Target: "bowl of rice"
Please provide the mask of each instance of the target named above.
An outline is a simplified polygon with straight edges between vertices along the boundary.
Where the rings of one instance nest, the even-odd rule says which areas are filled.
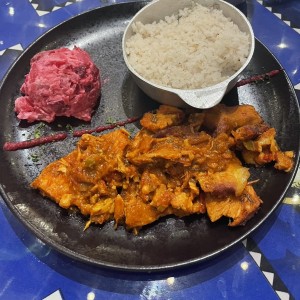
[[[220,0],[155,0],[145,6],[131,19],[124,32],[122,42],[123,55],[125,63],[139,88],[151,98],[159,103],[181,107],[190,106],[203,109],[212,107],[219,103],[227,92],[233,88],[238,80],[241,72],[247,67],[254,53],[255,40],[252,28],[245,15],[234,6],[227,2]]]

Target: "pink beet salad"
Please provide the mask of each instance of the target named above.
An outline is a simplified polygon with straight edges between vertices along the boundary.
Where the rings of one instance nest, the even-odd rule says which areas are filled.
[[[15,104],[15,109],[18,119],[25,120],[29,122],[40,121],[52,122],[56,116],[74,117],[86,121],[90,121],[92,113],[100,95],[101,87],[99,70],[92,60],[87,52],[77,47],[72,50],[63,48],[52,50],[44,51],[37,54],[31,59],[29,73],[25,76],[25,81],[21,87],[22,96],[16,99]]]

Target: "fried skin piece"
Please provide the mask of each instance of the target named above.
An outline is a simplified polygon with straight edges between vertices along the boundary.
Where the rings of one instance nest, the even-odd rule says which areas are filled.
[[[277,143],[275,138],[276,132],[274,128],[270,128],[257,137],[256,139],[252,140],[245,141],[242,143],[243,147],[242,152],[241,150],[244,161],[249,164],[260,165],[264,165],[275,161],[274,167],[277,169],[282,170],[286,172],[290,172],[294,165],[294,152],[290,151],[282,152],[279,147]]]
[[[35,180],[31,183],[31,187],[36,189],[38,188],[43,195],[53,200],[62,207],[67,209],[72,205],[78,201],[78,205],[76,206],[81,206],[81,212],[86,216],[86,212],[90,210],[91,206],[83,203],[83,195],[78,191],[80,186],[78,187],[72,184],[71,176],[70,178],[69,174],[69,170],[71,166],[72,161],[76,160],[76,155],[75,150],[65,157],[53,162],[47,166]]]
[[[143,127],[153,132],[166,128],[170,126],[177,125],[181,124],[185,116],[184,112],[180,109],[175,107],[165,105],[161,105],[155,112],[146,112],[140,122]]]
[[[210,193],[213,195],[222,196],[231,195],[240,196],[243,192],[247,184],[250,174],[247,168],[243,167],[240,163],[236,162],[229,165],[226,170],[219,172],[213,173],[207,172],[209,173],[202,173],[198,174],[197,178],[203,191],[206,193]]]
[[[133,183],[127,189],[122,192],[122,197],[124,200],[124,206],[126,221],[125,221],[127,228],[131,229],[134,228],[138,230],[141,227],[152,223],[162,216],[163,216],[169,213],[167,211],[161,212],[156,209],[150,205],[149,205],[140,199],[138,191],[139,188],[138,185]]]
[[[230,107],[223,104],[219,104],[212,108],[207,110],[205,113],[204,121],[203,125],[216,136],[221,133],[225,133],[229,134],[240,127],[247,125],[255,125],[260,124],[264,122],[263,120],[253,106],[249,105],[242,105]]]
[[[262,201],[257,195],[254,189],[251,185],[246,185],[245,189],[239,197],[232,195],[224,197],[213,196],[212,194],[208,193],[205,195],[205,199],[207,211],[207,213],[211,221],[214,222],[224,216],[229,218],[233,220],[228,225],[232,227],[240,225],[244,225],[258,210],[262,202]]]
[[[231,133],[237,143],[237,144],[241,144],[243,142],[255,139],[257,138],[266,131],[271,128],[266,124],[264,123],[258,123],[260,124],[246,125],[245,125],[236,129],[236,130],[231,131]]]

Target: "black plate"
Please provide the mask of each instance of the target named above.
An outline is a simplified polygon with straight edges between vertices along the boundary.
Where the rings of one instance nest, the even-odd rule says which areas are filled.
[[[125,270],[163,270],[187,265],[213,257],[242,240],[262,223],[278,205],[292,182],[295,172],[286,174],[267,167],[259,169],[251,169],[253,179],[260,178],[256,188],[264,203],[258,214],[243,227],[227,228],[227,219],[213,224],[205,216],[191,217],[180,219],[173,217],[164,218],[140,231],[138,237],[121,227],[114,231],[112,222],[101,226],[91,226],[87,231],[83,232],[85,220],[79,215],[65,211],[49,200],[41,197],[39,193],[30,189],[29,184],[47,164],[72,150],[76,140],[71,138],[66,141],[27,150],[12,152],[1,151],[0,157],[1,173],[1,191],[7,205],[14,213],[38,238],[59,251],[73,258],[99,266]],[[38,124],[29,125],[18,122],[13,111],[14,100],[19,94],[19,89],[29,68],[29,62],[33,55],[42,50],[76,45],[88,51],[101,71],[103,85],[101,101],[90,125],[73,120],[59,119],[53,125],[42,128],[43,133],[58,131],[70,124],[75,127],[92,127],[105,123],[109,119],[121,120],[138,115],[158,105],[149,99],[136,87],[126,69],[122,58],[121,41],[126,24],[145,3],[138,2],[122,4],[96,9],[78,16],[58,26],[40,38],[21,55],[5,77],[0,90],[1,105],[0,118],[1,133],[0,142],[2,146],[6,140],[19,140],[26,139],[36,131]],[[299,109],[297,99],[292,86],[284,71],[267,82],[244,86],[234,90],[225,97],[224,101],[229,104],[248,103],[254,105],[268,123],[277,128],[279,145],[285,150],[295,150],[298,163],[299,143]],[[277,61],[260,42],[256,41],[256,49],[252,61],[243,74],[247,76],[281,68]],[[131,125],[131,129],[136,129],[136,125]],[[33,161],[37,156],[38,162]]]

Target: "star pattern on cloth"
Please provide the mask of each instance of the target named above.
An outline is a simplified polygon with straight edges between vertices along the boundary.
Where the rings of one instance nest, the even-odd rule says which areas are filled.
[[[52,12],[67,6],[75,3],[80,1],[82,0],[67,0],[69,1],[63,0],[29,0],[29,1],[39,16],[43,16],[44,15]]]

